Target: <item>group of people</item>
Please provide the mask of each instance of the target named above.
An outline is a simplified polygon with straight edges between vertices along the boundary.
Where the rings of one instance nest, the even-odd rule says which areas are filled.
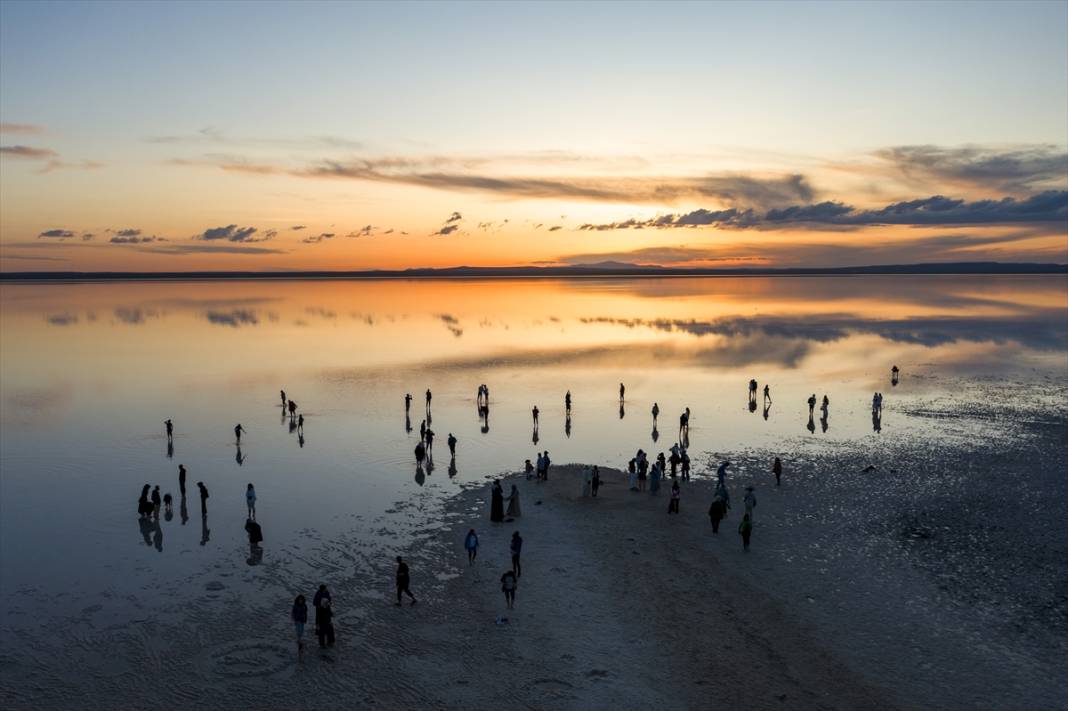
[[[691,461],[685,447],[680,441],[670,447],[670,457],[665,457],[663,452],[659,453],[650,467],[647,453],[640,448],[634,457],[627,464],[629,490],[639,492],[645,491],[647,482],[650,493],[655,495],[659,492],[661,481],[669,475],[674,481],[679,475],[684,482],[690,480]],[[688,408],[683,417],[688,417]]]
[[[519,580],[522,571],[521,558],[523,539],[518,530],[513,532],[509,545],[509,549],[511,557],[511,568],[503,573],[500,577],[501,587],[505,597],[506,607],[514,610],[515,598]],[[475,565],[479,546],[479,538],[474,528],[467,532],[464,541],[464,548],[467,553],[469,565]]]

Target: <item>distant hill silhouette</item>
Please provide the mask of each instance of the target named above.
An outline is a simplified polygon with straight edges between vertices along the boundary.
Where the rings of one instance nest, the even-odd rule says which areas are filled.
[[[561,266],[488,267],[412,268],[401,270],[324,271],[287,271],[267,272],[245,271],[125,272],[0,272],[0,281],[96,280],[266,279],[375,279],[398,278],[491,278],[612,277],[762,276],[908,275],[1029,274],[1068,274],[1068,264],[973,262],[852,266],[848,267],[740,268],[699,268],[640,265],[623,262],[606,262]]]

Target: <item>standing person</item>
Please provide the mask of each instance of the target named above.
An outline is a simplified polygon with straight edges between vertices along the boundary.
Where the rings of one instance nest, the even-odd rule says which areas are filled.
[[[583,469],[583,476],[582,497],[589,497],[591,493],[591,472],[588,466]]]
[[[504,518],[503,493],[499,480],[495,480],[491,490],[491,522],[501,522]]]
[[[516,485],[513,483],[509,496],[507,497],[508,503],[506,514],[507,517],[512,518],[520,517],[521,515],[520,496]]]
[[[456,437],[450,432],[448,435],[447,442],[450,452],[451,456],[455,458],[456,450],[456,446],[458,441]]]
[[[297,595],[294,601],[291,613],[291,618],[294,624],[298,653],[298,657],[302,657],[304,648],[303,641],[304,629],[307,622],[308,611],[304,595]]]
[[[775,457],[773,464],[773,473],[775,477],[777,486],[781,485],[782,465],[781,461],[779,457]]]
[[[151,488],[149,484],[144,484],[138,503],[138,510],[139,518],[147,518],[152,512],[153,506],[149,499]]]
[[[535,405],[532,409],[532,414],[534,427],[537,428],[539,423],[539,408]]]
[[[649,489],[651,495],[655,495],[659,493],[661,473],[662,472],[659,460],[656,460],[653,465],[649,477],[650,482]]]
[[[426,411],[429,415],[431,408],[432,394],[430,389],[428,388],[425,394],[425,399]]]
[[[305,415],[301,414],[298,417],[298,421],[297,426],[299,431],[303,433],[304,420],[304,416]]]
[[[521,575],[521,569],[520,558],[523,540],[518,531],[515,531],[511,539],[510,548],[512,565],[512,569],[518,579]]]
[[[754,487],[750,486],[746,486],[746,494],[744,498],[745,512],[745,516],[752,520],[753,518],[753,511],[757,503],[754,491]]]
[[[426,434],[427,428],[426,421],[425,419],[421,421],[420,430],[420,440],[424,442],[426,438]]]
[[[543,451],[544,464],[544,468],[543,479],[547,481],[551,464],[551,460],[549,454],[547,450]]]
[[[717,474],[718,484],[722,485],[725,482],[726,470],[731,466],[731,462],[727,461],[723,461],[717,469]]]
[[[209,493],[206,487],[202,482],[198,482],[197,486],[199,490],[202,510],[202,515],[206,516],[207,512],[207,500],[209,497]]]
[[[636,458],[632,458],[628,463],[628,487],[630,491],[639,491],[638,486],[637,469]]]
[[[477,552],[479,544],[479,540],[474,528],[470,529],[465,538],[464,546],[468,555],[469,565],[473,564],[477,556]]]
[[[248,512],[248,519],[255,519],[256,515],[256,493],[253,484],[249,483],[247,487],[246,496],[246,500]]]
[[[402,594],[406,594],[411,600],[412,607],[416,604],[416,599],[409,589],[410,581],[409,569],[407,565],[403,560],[401,556],[397,556],[396,584],[397,596],[396,606],[401,606],[401,599]]]
[[[676,443],[671,449],[671,454],[669,459],[670,465],[670,475],[672,479],[676,479],[678,467],[681,463],[681,458],[678,445]]]
[[[405,407],[405,413],[408,414],[410,410],[411,400],[412,402],[412,397],[410,393],[406,393],[404,397]]]
[[[772,401],[770,397],[770,387],[766,384],[763,390],[763,398],[766,405],[771,403]]]
[[[708,511],[714,534],[718,534],[720,523],[724,517],[726,512],[725,505],[723,499],[716,495],[713,500]]]
[[[738,531],[742,538],[744,551],[748,551],[749,549],[753,525],[749,514],[745,514],[739,526]]]
[[[414,454],[416,458],[417,462],[417,467],[421,468],[423,462],[426,457],[426,450],[425,446],[421,440],[414,448]]]
[[[681,471],[682,473],[682,478],[685,482],[690,480],[691,461],[688,454],[684,449],[681,453],[682,467]]]
[[[659,414],[660,410],[658,403],[654,402],[651,410],[653,419],[655,424]]]
[[[565,411],[570,413],[571,409],[571,402],[572,402],[570,390],[568,390],[565,395]]]
[[[678,481],[673,481],[670,496],[668,512],[678,514],[679,510],[680,495],[681,495],[679,483]]]
[[[286,407],[287,401],[287,397],[284,388],[280,390],[281,405],[284,411]]]
[[[432,456],[432,448],[434,436],[435,436],[432,430],[428,427],[426,431],[425,439],[426,443],[426,449],[428,457]]]
[[[625,400],[625,387],[623,383],[621,381],[619,388],[619,399],[621,402]]]
[[[241,437],[242,433],[247,432],[243,428],[240,423],[234,426],[234,431],[237,444],[240,444]]]
[[[162,500],[160,490],[158,485],[155,486],[152,491],[151,498],[153,506],[153,516],[158,519],[161,507]]]
[[[600,477],[599,470],[598,466],[594,465],[592,473],[591,489],[593,497],[597,497],[598,492],[600,485]]]
[[[526,479],[529,480],[533,477],[534,467],[529,459],[526,459],[524,467],[525,475]],[[540,454],[539,456],[539,463],[540,461]]]
[[[640,491],[644,492],[646,489],[646,485],[648,477],[648,460],[646,455],[643,450],[638,450],[638,486]]]
[[[297,409],[297,403],[292,400],[288,400],[288,411],[291,418],[295,416]]]
[[[810,418],[812,417],[817,400],[815,394],[813,393],[808,400]]]
[[[505,596],[507,609],[514,609],[514,601],[518,582],[517,577],[513,571],[509,570],[504,573],[501,577],[502,590]]]
[[[331,594],[325,584],[321,584],[313,598],[313,607],[318,611],[319,608],[324,600],[331,600],[332,598]],[[315,623],[318,624],[318,618]]]
[[[320,648],[324,648],[335,645],[335,632],[333,624],[333,618],[332,603],[330,598],[321,599],[320,605],[316,609],[316,622],[317,634]]]
[[[173,437],[173,423],[171,419],[166,419],[164,425],[165,423],[165,429],[168,442],[172,441]]]
[[[178,476],[180,493],[183,498],[186,494],[186,477],[187,473],[184,465],[180,464],[178,468],[179,469]]]

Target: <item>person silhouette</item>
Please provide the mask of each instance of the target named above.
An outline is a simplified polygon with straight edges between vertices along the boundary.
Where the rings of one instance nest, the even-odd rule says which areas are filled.
[[[621,381],[619,388],[619,398],[620,402],[625,400],[625,387],[623,383]]]
[[[873,431],[877,433],[881,433],[881,412],[877,410],[873,409],[872,415]]]
[[[152,530],[153,534],[153,544],[158,552],[162,552],[163,534],[161,525],[157,516],[157,518],[153,520],[153,526]]]
[[[173,518],[173,498],[170,493],[166,493],[163,497],[163,503],[164,507],[165,519],[169,521]]]
[[[410,416],[406,412],[405,417],[405,431],[408,435],[412,432],[412,428]]]
[[[293,418],[289,418],[288,432],[293,433],[297,431],[297,420]]]
[[[426,390],[425,397],[426,411],[429,415],[431,408],[432,394],[429,388]]]
[[[657,426],[654,419],[654,425],[651,434],[652,441],[655,443],[659,440],[659,434]]]
[[[207,512],[207,501],[209,497],[209,493],[203,482],[197,482],[197,486],[199,490],[202,510],[202,515],[206,516]]]
[[[397,597],[396,606],[401,606],[401,597],[404,593],[410,598],[412,607],[417,603],[416,599],[410,590],[410,574],[408,566],[403,560],[401,556],[396,556],[397,568],[395,577],[396,583],[396,591]]]
[[[499,480],[495,480],[491,489],[491,508],[490,517],[492,522],[501,522],[504,518],[504,500],[503,491]]]
[[[421,440],[414,448],[414,454],[416,459],[417,465],[421,468],[423,462],[426,456],[426,450],[425,446]]]
[[[770,397],[770,387],[766,384],[763,389],[763,397],[766,404],[770,405],[772,401]]]
[[[771,402],[767,400],[763,407],[763,418],[766,422],[768,420],[770,412]]]
[[[899,374],[900,372],[898,366],[894,365],[891,370],[891,383],[892,387],[897,387],[899,380]]]
[[[757,403],[755,399],[750,399],[748,402],[748,409],[750,413],[754,413],[757,408]]]
[[[246,432],[240,423],[234,426],[234,432],[237,444],[240,445],[241,435]]]
[[[457,473],[456,461],[455,456],[450,457],[450,462],[448,466],[447,473],[450,478],[455,476]]]
[[[813,393],[808,400],[808,405],[809,409],[810,419],[814,412],[815,407],[817,400],[815,394]]]
[[[532,432],[532,443],[536,446],[540,442],[539,431],[537,425],[535,425]]]
[[[287,397],[285,392],[283,388],[282,390],[280,390],[281,405],[284,411],[286,407],[287,403]]]
[[[455,459],[456,447],[458,441],[456,437],[450,432],[448,435],[447,442],[450,452],[450,456]]]
[[[292,400],[288,400],[288,411],[291,418],[295,416],[297,409],[297,403]]]
[[[758,387],[758,381],[752,378],[749,382],[749,386],[748,390],[749,394],[749,401],[751,405],[755,405],[756,398]],[[755,407],[751,407],[750,410],[751,411],[755,410]]]
[[[570,412],[567,412],[565,416],[565,436],[570,439],[572,427],[572,420]]]
[[[428,427],[426,433],[426,448],[428,459],[432,456],[433,441],[435,436],[433,431]]]
[[[169,443],[173,438],[173,423],[171,419],[168,419],[164,421],[165,426],[166,436]]]
[[[539,408],[535,405],[532,409],[532,415],[533,419],[534,427],[537,428],[539,421]]]
[[[151,494],[151,499],[153,507],[153,514],[154,518],[158,519],[160,513],[162,500],[160,490],[158,485],[155,485]]]
[[[180,503],[180,509],[181,525],[185,526],[188,521],[189,517],[188,515],[187,500],[185,493],[183,492],[181,496]]]
[[[256,502],[257,496],[253,484],[250,482],[247,487],[246,496],[246,500],[248,512],[248,519],[252,520],[256,518]]]
[[[625,415],[625,401],[620,399],[619,406],[619,419],[624,419]]]
[[[487,434],[489,431],[489,412],[490,412],[488,404],[484,405],[481,411],[482,423],[480,427],[481,434]]]
[[[427,428],[425,419],[421,421],[420,430],[420,439],[421,441],[425,440]]]
[[[404,397],[405,407],[405,411],[406,415],[410,411],[410,407],[412,399],[411,393],[406,393]]]
[[[298,415],[297,427],[298,431],[303,431],[304,423],[304,418],[303,414]]]
[[[298,443],[300,448],[303,448],[305,444],[305,436],[302,430],[298,435]]]
[[[772,470],[776,480],[776,486],[781,486],[782,465],[781,460],[777,455],[774,459]]]
[[[651,411],[654,422],[654,427],[655,429],[655,424],[657,420],[660,410],[658,403],[654,402],[653,406]]]
[[[152,512],[153,506],[149,498],[151,487],[149,484],[144,484],[138,503],[138,510],[139,518],[147,518]]]
[[[814,416],[812,412],[810,411],[806,427],[810,433],[815,433],[815,425]]]
[[[824,417],[826,417],[828,412],[829,406],[829,400],[827,396],[828,395],[824,395],[822,399],[821,407]]]

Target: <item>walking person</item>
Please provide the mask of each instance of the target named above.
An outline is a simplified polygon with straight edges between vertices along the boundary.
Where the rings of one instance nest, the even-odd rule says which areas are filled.
[[[776,486],[781,485],[782,465],[781,461],[779,457],[775,457],[773,464],[773,473],[775,477],[776,481]]]
[[[518,579],[521,575],[521,568],[520,557],[522,548],[523,540],[518,531],[514,531],[510,545],[512,569]]]
[[[298,653],[298,658],[302,658],[304,649],[303,638],[308,612],[305,597],[298,594],[295,598],[291,613],[291,618],[294,624],[295,633]]]
[[[159,485],[155,485],[152,491],[151,498],[153,506],[153,515],[158,520],[162,501]]]
[[[668,513],[679,514],[679,509],[680,495],[681,495],[679,483],[676,479],[672,484],[669,503]]]
[[[524,470],[526,479],[529,480],[533,478],[534,471],[534,467],[532,464],[530,458],[525,460]],[[540,454],[539,456],[539,462],[540,460]]]
[[[812,418],[817,400],[815,394],[813,393],[808,400],[809,411],[810,419]]]
[[[749,514],[745,514],[739,526],[738,531],[742,538],[744,551],[748,551],[749,549],[753,525]]]
[[[328,597],[321,600],[319,605],[316,609],[316,629],[320,648],[324,648],[335,645],[335,632],[333,622],[332,600]]]
[[[240,423],[234,426],[234,432],[237,444],[240,444],[241,437],[242,433],[246,432]]]
[[[501,583],[506,602],[507,609],[514,609],[515,596],[518,583],[517,577],[513,571],[509,570],[504,573],[501,577]]]
[[[479,545],[479,540],[474,528],[470,529],[465,538],[464,546],[468,555],[469,565],[473,565],[477,556],[477,553]]]
[[[651,412],[654,422],[654,426],[658,417],[660,410],[658,403],[654,402]]]
[[[457,438],[450,432],[448,435],[447,442],[450,452],[451,456],[455,458],[456,450],[456,446],[458,442]]]
[[[209,497],[209,493],[206,487],[202,482],[198,482],[197,486],[199,490],[201,503],[202,513],[203,516],[206,516],[207,512],[207,500]]]
[[[280,390],[281,405],[284,411],[286,407],[287,401],[287,397],[284,389]]]
[[[593,498],[597,496],[601,481],[598,466],[594,465],[592,472],[591,490]]]
[[[426,411],[429,415],[431,408],[432,394],[430,389],[428,388],[425,394],[425,399]]]
[[[165,426],[166,436],[169,443],[173,440],[173,423],[171,419],[165,420]]]
[[[682,473],[682,478],[685,482],[690,480],[691,461],[688,454],[684,449],[681,453],[682,467],[681,471]]]
[[[535,405],[532,409],[532,414],[534,427],[537,428],[539,423],[539,408]]]
[[[246,496],[246,500],[248,512],[248,519],[255,519],[256,515],[256,502],[257,496],[253,484],[249,483],[247,487]]]
[[[726,510],[724,502],[720,496],[715,496],[709,509],[709,516],[713,531],[713,534],[718,534],[720,523],[725,516]]]
[[[752,520],[753,516],[753,511],[757,503],[757,502],[754,492],[754,487],[750,486],[746,486],[746,494],[744,498],[745,512],[745,516]]]
[[[409,589],[410,583],[410,578],[409,569],[407,565],[403,560],[401,556],[397,556],[396,585],[397,597],[396,606],[401,606],[402,594],[406,594],[411,600],[412,607],[416,604],[416,599]]]

